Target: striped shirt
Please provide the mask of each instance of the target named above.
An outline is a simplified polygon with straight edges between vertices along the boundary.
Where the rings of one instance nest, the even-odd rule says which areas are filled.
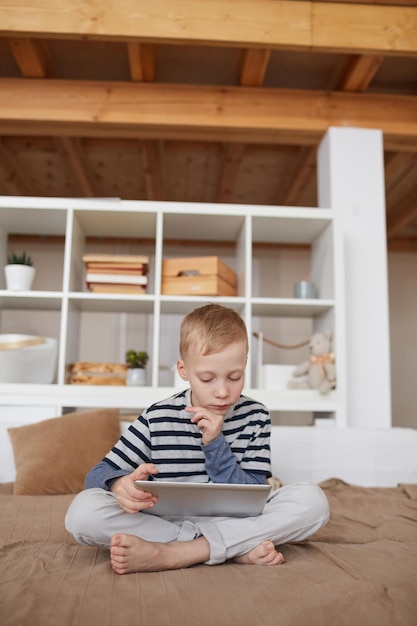
[[[242,395],[235,406],[225,416],[221,435],[207,445],[202,444],[202,434],[197,425],[191,422],[192,415],[184,409],[191,404],[191,391],[188,389],[151,406],[142,413],[121,437],[117,443],[98,466],[91,471],[86,480],[86,487],[100,486],[108,489],[107,483],[115,478],[132,472],[141,463],[154,463],[159,471],[155,479],[196,482],[263,483],[271,476],[270,463],[270,418],[266,406]]]

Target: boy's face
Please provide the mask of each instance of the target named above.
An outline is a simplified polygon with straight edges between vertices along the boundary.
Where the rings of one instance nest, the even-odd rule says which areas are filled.
[[[240,341],[230,344],[217,353],[206,355],[201,354],[199,347],[191,347],[184,359],[179,359],[177,364],[178,372],[183,379],[189,381],[192,392],[192,405],[206,408],[216,414],[225,415],[231,406],[235,404],[241,394],[244,384],[244,378],[247,356],[245,343]]]

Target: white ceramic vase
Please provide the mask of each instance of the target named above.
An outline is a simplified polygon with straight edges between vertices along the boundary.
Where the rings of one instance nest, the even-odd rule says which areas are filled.
[[[146,382],[146,370],[143,368],[128,368],[126,376],[126,385],[131,386],[145,386]]]
[[[25,291],[31,289],[35,273],[35,268],[32,266],[21,264],[10,264],[5,266],[5,276],[7,289],[13,291]]]

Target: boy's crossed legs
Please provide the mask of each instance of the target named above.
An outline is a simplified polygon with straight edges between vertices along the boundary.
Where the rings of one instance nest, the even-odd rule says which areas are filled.
[[[286,559],[274,547],[289,541],[300,541],[315,532],[327,522],[329,515],[327,499],[319,487],[308,483],[294,483],[273,492],[261,516],[252,518],[193,518],[189,520],[170,520],[143,513],[131,515],[122,510],[113,494],[99,489],[87,490],[76,496],[67,514],[66,527],[82,545],[104,545],[110,548],[112,568],[119,574],[140,571],[158,571],[188,567],[197,563],[217,564],[229,560],[241,563],[265,565],[279,565]]]

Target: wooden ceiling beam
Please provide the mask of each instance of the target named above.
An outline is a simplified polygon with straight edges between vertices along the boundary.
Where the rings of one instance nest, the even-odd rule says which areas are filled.
[[[243,86],[251,87],[262,86],[272,50],[251,48],[244,51],[242,66],[240,74],[239,84]]]
[[[384,133],[385,149],[417,151],[417,97],[359,93],[247,88],[241,87],[221,87],[142,83],[98,82],[32,79],[0,79],[0,134],[19,135],[30,133],[36,135],[48,134],[57,135],[145,138],[172,138],[176,135],[184,140],[191,139],[260,143],[290,143],[292,135],[299,134],[306,146],[317,143],[330,126],[346,126],[381,129]]]
[[[8,38],[9,46],[23,76],[31,78],[45,78],[52,75],[51,66],[51,62],[47,50],[47,45],[45,41],[28,38]]]
[[[151,44],[142,44],[135,42],[127,43],[131,79],[134,81],[145,82],[153,82],[155,79],[155,46]]]
[[[349,3],[317,2],[313,1],[312,6],[314,31],[312,41],[313,47],[319,47],[328,51],[339,51],[343,50],[358,54],[382,54],[387,55],[400,53],[416,55],[417,41],[417,7],[383,6],[376,2],[373,6],[356,3]]]
[[[379,55],[351,55],[348,62],[346,69],[339,88],[344,91],[365,91],[371,83],[385,56]]]
[[[162,0],[153,3],[146,0],[120,0],[116,3],[92,2],[88,0],[69,0],[58,2],[54,0],[22,0],[14,3],[3,3],[0,7],[0,35],[21,37],[111,40],[144,42],[267,48],[276,49],[286,47],[309,51],[356,53],[417,55],[417,8],[413,6],[394,6],[302,0],[258,0],[254,3],[243,0]]]

